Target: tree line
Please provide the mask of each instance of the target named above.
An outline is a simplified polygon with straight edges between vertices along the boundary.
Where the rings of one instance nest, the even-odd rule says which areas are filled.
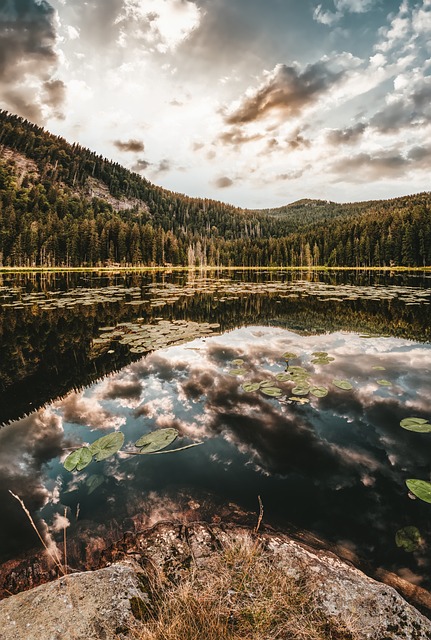
[[[348,266],[357,267],[380,266],[431,266],[431,193],[425,193],[388,200],[340,205],[332,202],[305,200],[280,208],[261,211],[243,210],[214,200],[192,198],[157,187],[142,177],[76,144],[72,145],[19,117],[0,110],[0,145],[23,155],[35,164],[36,170],[23,171],[12,159],[0,161],[0,266],[97,266],[114,264],[144,266],[171,265],[200,266]],[[89,195],[89,179],[107,186],[111,197],[129,199],[130,208],[118,212],[109,200]]]

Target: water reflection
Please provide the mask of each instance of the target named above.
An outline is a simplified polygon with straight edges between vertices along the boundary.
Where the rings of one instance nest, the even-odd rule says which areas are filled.
[[[431,341],[431,326],[429,322],[430,280],[428,274],[409,274],[332,272],[231,271],[218,274],[148,272],[143,274],[36,274],[0,275],[0,423],[7,422],[68,393],[71,389],[85,386],[139,357],[130,346],[117,339],[108,348],[99,348],[100,329],[106,326],[119,327],[139,321],[151,326],[157,323],[158,319],[219,324],[222,331],[253,323],[281,326],[298,332],[314,334],[344,330],[386,334],[423,341]]]
[[[120,529],[135,513],[145,513],[148,522],[184,494],[198,497],[207,491],[222,503],[236,502],[245,509],[254,509],[257,494],[262,496],[267,521],[282,525],[289,523],[350,547],[374,563],[407,575],[429,586],[429,556],[427,546],[411,555],[397,548],[393,537],[398,528],[410,525],[418,526],[427,545],[431,542],[431,505],[410,499],[404,481],[412,477],[430,479],[429,434],[417,434],[400,429],[399,421],[407,416],[431,417],[430,382],[431,346],[402,339],[377,337],[365,338],[346,332],[318,335],[303,335],[275,327],[253,326],[154,352],[85,390],[74,392],[50,406],[0,431],[1,486],[21,494],[48,524],[68,505],[73,531],[85,520],[85,531],[96,530],[111,521]],[[180,444],[203,440],[202,446],[175,454],[154,456],[129,456],[124,451],[101,463],[92,462],[82,473],[66,473],[58,456],[62,448],[93,441],[101,435],[119,428],[126,434],[125,451],[133,451],[136,439],[145,432],[171,426],[180,432]],[[310,383],[329,389],[327,397],[318,398],[308,394],[309,404],[302,405],[289,400],[295,383],[278,381],[273,377],[287,368],[282,354],[288,350],[299,355],[295,363],[310,373]],[[22,514],[6,493],[2,493],[2,505],[8,514],[1,544],[5,558],[35,542],[22,532]],[[258,391],[247,394],[240,385],[246,381],[270,380],[282,390],[281,398],[271,398]],[[335,359],[328,365],[312,364],[312,352],[326,351]],[[233,360],[243,358],[246,374],[242,377],[229,375]],[[332,382],[337,378],[349,379],[354,389],[341,391]],[[390,386],[381,386],[377,381],[384,376]]]

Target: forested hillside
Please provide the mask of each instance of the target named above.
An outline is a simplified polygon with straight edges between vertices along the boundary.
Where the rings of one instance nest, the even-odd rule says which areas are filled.
[[[255,266],[383,266],[387,265],[416,266],[431,265],[431,193],[425,193],[391,200],[345,204],[305,199],[281,208],[258,211],[242,210],[214,200],[192,198],[157,187],[142,177],[76,144],[70,144],[22,118],[0,111],[0,266],[94,266],[116,264],[122,265]]]

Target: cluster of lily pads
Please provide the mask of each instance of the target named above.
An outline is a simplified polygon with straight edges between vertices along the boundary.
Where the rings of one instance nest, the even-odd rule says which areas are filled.
[[[129,287],[118,285],[112,285],[104,287],[77,287],[67,291],[26,292],[23,287],[0,287],[0,306],[21,309],[35,305],[45,310],[72,308],[78,305],[90,306],[99,303],[114,303],[123,302],[128,305],[135,306],[162,307],[176,302],[182,297],[189,297],[199,294],[212,294],[217,296],[219,301],[234,300],[244,295],[269,294],[278,295],[280,299],[286,298],[315,297],[323,301],[336,301],[341,302],[361,299],[372,300],[398,300],[407,305],[430,305],[430,292],[413,287],[401,286],[373,287],[375,286],[333,285],[320,282],[273,280],[259,283],[235,281],[229,278],[208,277],[190,278],[186,285],[169,283],[147,284],[140,287]]]
[[[285,352],[282,356],[286,364],[285,371],[278,373],[270,380],[264,380],[256,382],[245,382],[240,386],[244,392],[249,393],[259,391],[264,395],[276,398],[280,398],[286,396],[282,388],[280,388],[279,383],[294,383],[287,401],[302,404],[309,403],[309,399],[304,396],[310,395],[318,398],[322,398],[328,395],[329,391],[328,387],[311,384],[312,373],[303,367],[298,365],[290,365],[289,362],[299,358],[298,354],[291,352]],[[336,359],[326,352],[320,351],[312,352],[312,357],[311,364],[316,365],[328,365]],[[233,376],[244,376],[248,374],[248,370],[243,359],[234,359],[231,364],[236,368],[229,369],[229,374]],[[353,390],[353,386],[349,380],[334,378],[331,383],[340,390],[347,391]]]
[[[92,349],[93,355],[97,356],[106,352],[110,354],[115,353],[115,347],[120,344],[128,347],[130,353],[142,355],[150,351],[171,346],[179,345],[197,338],[207,336],[220,327],[219,323],[201,323],[179,320],[169,321],[161,319],[155,324],[145,324],[141,318],[134,322],[124,322],[118,325],[102,327],[98,338],[93,338]]]
[[[93,461],[100,462],[116,454],[122,447],[124,443],[125,437],[124,433],[120,431],[116,431],[101,437],[90,444],[82,446],[71,452],[66,458],[63,463],[65,469],[71,472],[75,471],[79,472],[86,468]],[[176,440],[179,434],[178,430],[171,428],[164,428],[155,430],[140,437],[134,444],[137,449],[124,451],[126,455],[151,455],[163,453],[173,453],[194,447],[202,444],[201,442],[190,444],[176,449],[164,450]],[[94,490],[101,483],[100,479],[96,480],[99,476],[90,476],[90,489]]]
[[[411,493],[421,500],[431,504],[431,482],[419,479],[406,479],[406,484]],[[409,417],[401,420],[400,425],[403,429],[414,432],[421,433],[431,433],[431,425],[428,419],[416,417]]]

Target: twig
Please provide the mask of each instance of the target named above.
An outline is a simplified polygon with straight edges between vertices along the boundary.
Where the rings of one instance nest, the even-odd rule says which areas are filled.
[[[57,567],[63,575],[65,574],[64,569],[61,564],[61,562],[57,554],[54,555],[52,551],[48,547],[46,543],[41,535],[34,522],[30,513],[26,507],[22,499],[10,490],[9,492],[20,504],[24,512],[28,518],[31,524],[43,546],[48,554],[54,562]]]
[[[188,445],[183,447],[167,450],[152,452],[147,453],[142,451],[136,451],[132,452],[128,451],[121,452],[127,455],[158,455],[163,454],[174,453],[178,451],[182,451],[188,449],[204,444],[203,442],[199,442],[197,443],[190,444]]]
[[[254,530],[255,533],[257,533],[260,527],[263,517],[264,510],[263,509],[263,504],[260,495],[258,495],[259,510],[259,514],[257,524]]]
[[[66,537],[67,539],[66,530],[66,524],[65,522],[63,529],[63,546],[64,566],[64,574],[67,575],[67,542]],[[68,507],[65,507],[64,512],[64,517],[66,520],[67,508]]]

